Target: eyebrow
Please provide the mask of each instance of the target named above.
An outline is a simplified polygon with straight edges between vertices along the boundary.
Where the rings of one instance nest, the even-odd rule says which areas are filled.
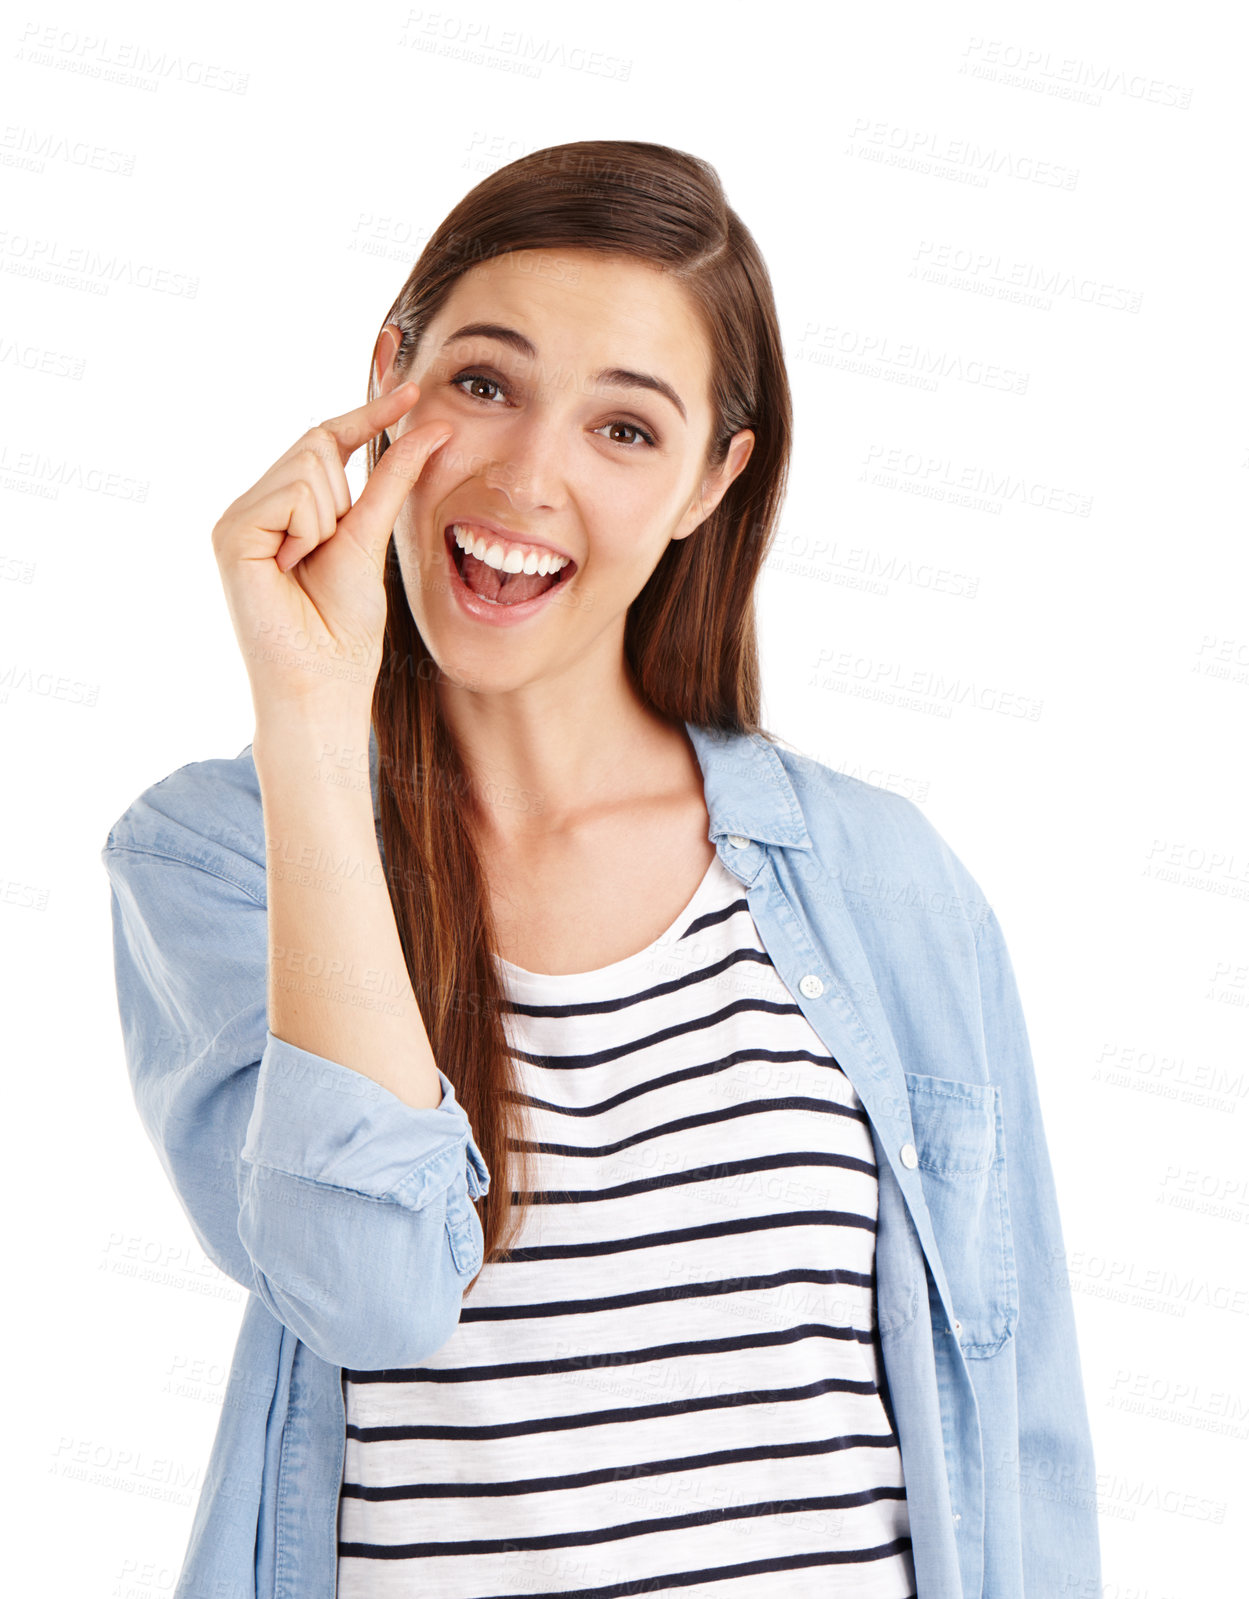
[[[623,388],[641,388],[653,391],[664,397],[677,409],[683,420],[688,421],[686,409],[677,392],[664,380],[656,376],[619,367],[602,369],[591,380],[598,384]],[[458,339],[473,337],[491,338],[507,345],[518,353],[530,359],[537,359],[538,352],[530,340],[517,330],[498,324],[479,322],[467,324],[458,329],[444,341],[443,349]]]

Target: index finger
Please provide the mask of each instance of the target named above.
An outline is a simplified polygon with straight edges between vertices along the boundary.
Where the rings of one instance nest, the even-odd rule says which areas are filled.
[[[323,421],[320,426],[332,435],[338,444],[341,462],[344,466],[354,452],[411,408],[415,401],[418,385],[412,380],[406,380],[395,388],[340,416]]]

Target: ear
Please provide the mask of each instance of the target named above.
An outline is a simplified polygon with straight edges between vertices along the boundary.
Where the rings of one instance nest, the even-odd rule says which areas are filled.
[[[746,465],[753,450],[755,435],[751,430],[743,429],[734,435],[724,460],[720,465],[704,476],[697,495],[691,501],[671,537],[679,539],[687,537],[711,515],[727,490]]]
[[[383,328],[376,342],[373,360],[374,373],[380,394],[386,392],[397,385],[393,365],[394,359],[402,340],[402,331],[396,324],[388,323]]]

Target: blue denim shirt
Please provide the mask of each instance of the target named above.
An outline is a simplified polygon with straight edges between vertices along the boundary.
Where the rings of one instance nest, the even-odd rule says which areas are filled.
[[[1097,1599],[1101,1592],[1095,1471],[1058,1207],[1025,1023],[1000,924],[966,869],[913,802],[760,737],[718,734],[686,724],[703,773],[710,842],[743,889],[764,946],[801,1009],[851,1081],[870,1120],[879,1178],[876,1265],[877,1316],[887,1386],[901,1449],[919,1599]],[[126,1061],[139,1113],[201,1246],[221,1270],[249,1290],[229,1381],[175,1599],[332,1599],[336,1588],[338,1496],[346,1444],[342,1368],[407,1367],[425,1362],[456,1330],[463,1290],[482,1262],[482,1228],[472,1201],[491,1179],[448,1077],[437,1108],[413,1108],[363,1074],[285,1042],[267,1030],[266,841],[250,744],[236,758],[195,761],[148,788],[115,823],[101,854],[111,882],[117,988]],[[369,739],[375,807],[378,747]]]

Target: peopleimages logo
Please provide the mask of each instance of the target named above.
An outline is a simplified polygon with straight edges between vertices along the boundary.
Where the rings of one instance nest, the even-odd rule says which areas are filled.
[[[191,86],[240,95],[247,91],[248,76],[210,62],[159,50],[137,41],[116,41],[104,35],[30,21],[22,28],[14,58],[30,65],[42,65],[149,92],[157,91],[163,82],[172,79]]]
[[[535,78],[543,67],[549,65],[619,81],[628,81],[633,63],[632,59],[624,59],[583,45],[535,35],[518,28],[496,28],[491,22],[458,16],[444,11],[410,8],[399,41],[402,45],[489,66],[501,66]]]
[[[1157,78],[1036,48],[996,39],[990,40],[972,36],[964,51],[959,73],[1020,87],[1038,88],[1062,98],[1076,99],[1100,105],[1102,92],[1157,105],[1185,110],[1191,106],[1192,90]],[[1028,79],[1043,80],[1036,84]]]
[[[1046,187],[1075,190],[1080,170],[994,145],[984,147],[974,139],[947,136],[931,129],[922,129],[859,116],[849,134],[845,154],[965,182],[978,187],[986,187],[990,178],[1001,176]]]
[[[113,253],[106,254],[90,246],[18,233],[0,232],[0,269],[10,275],[23,276],[104,296],[115,283],[189,299],[198,297],[199,277]]]

